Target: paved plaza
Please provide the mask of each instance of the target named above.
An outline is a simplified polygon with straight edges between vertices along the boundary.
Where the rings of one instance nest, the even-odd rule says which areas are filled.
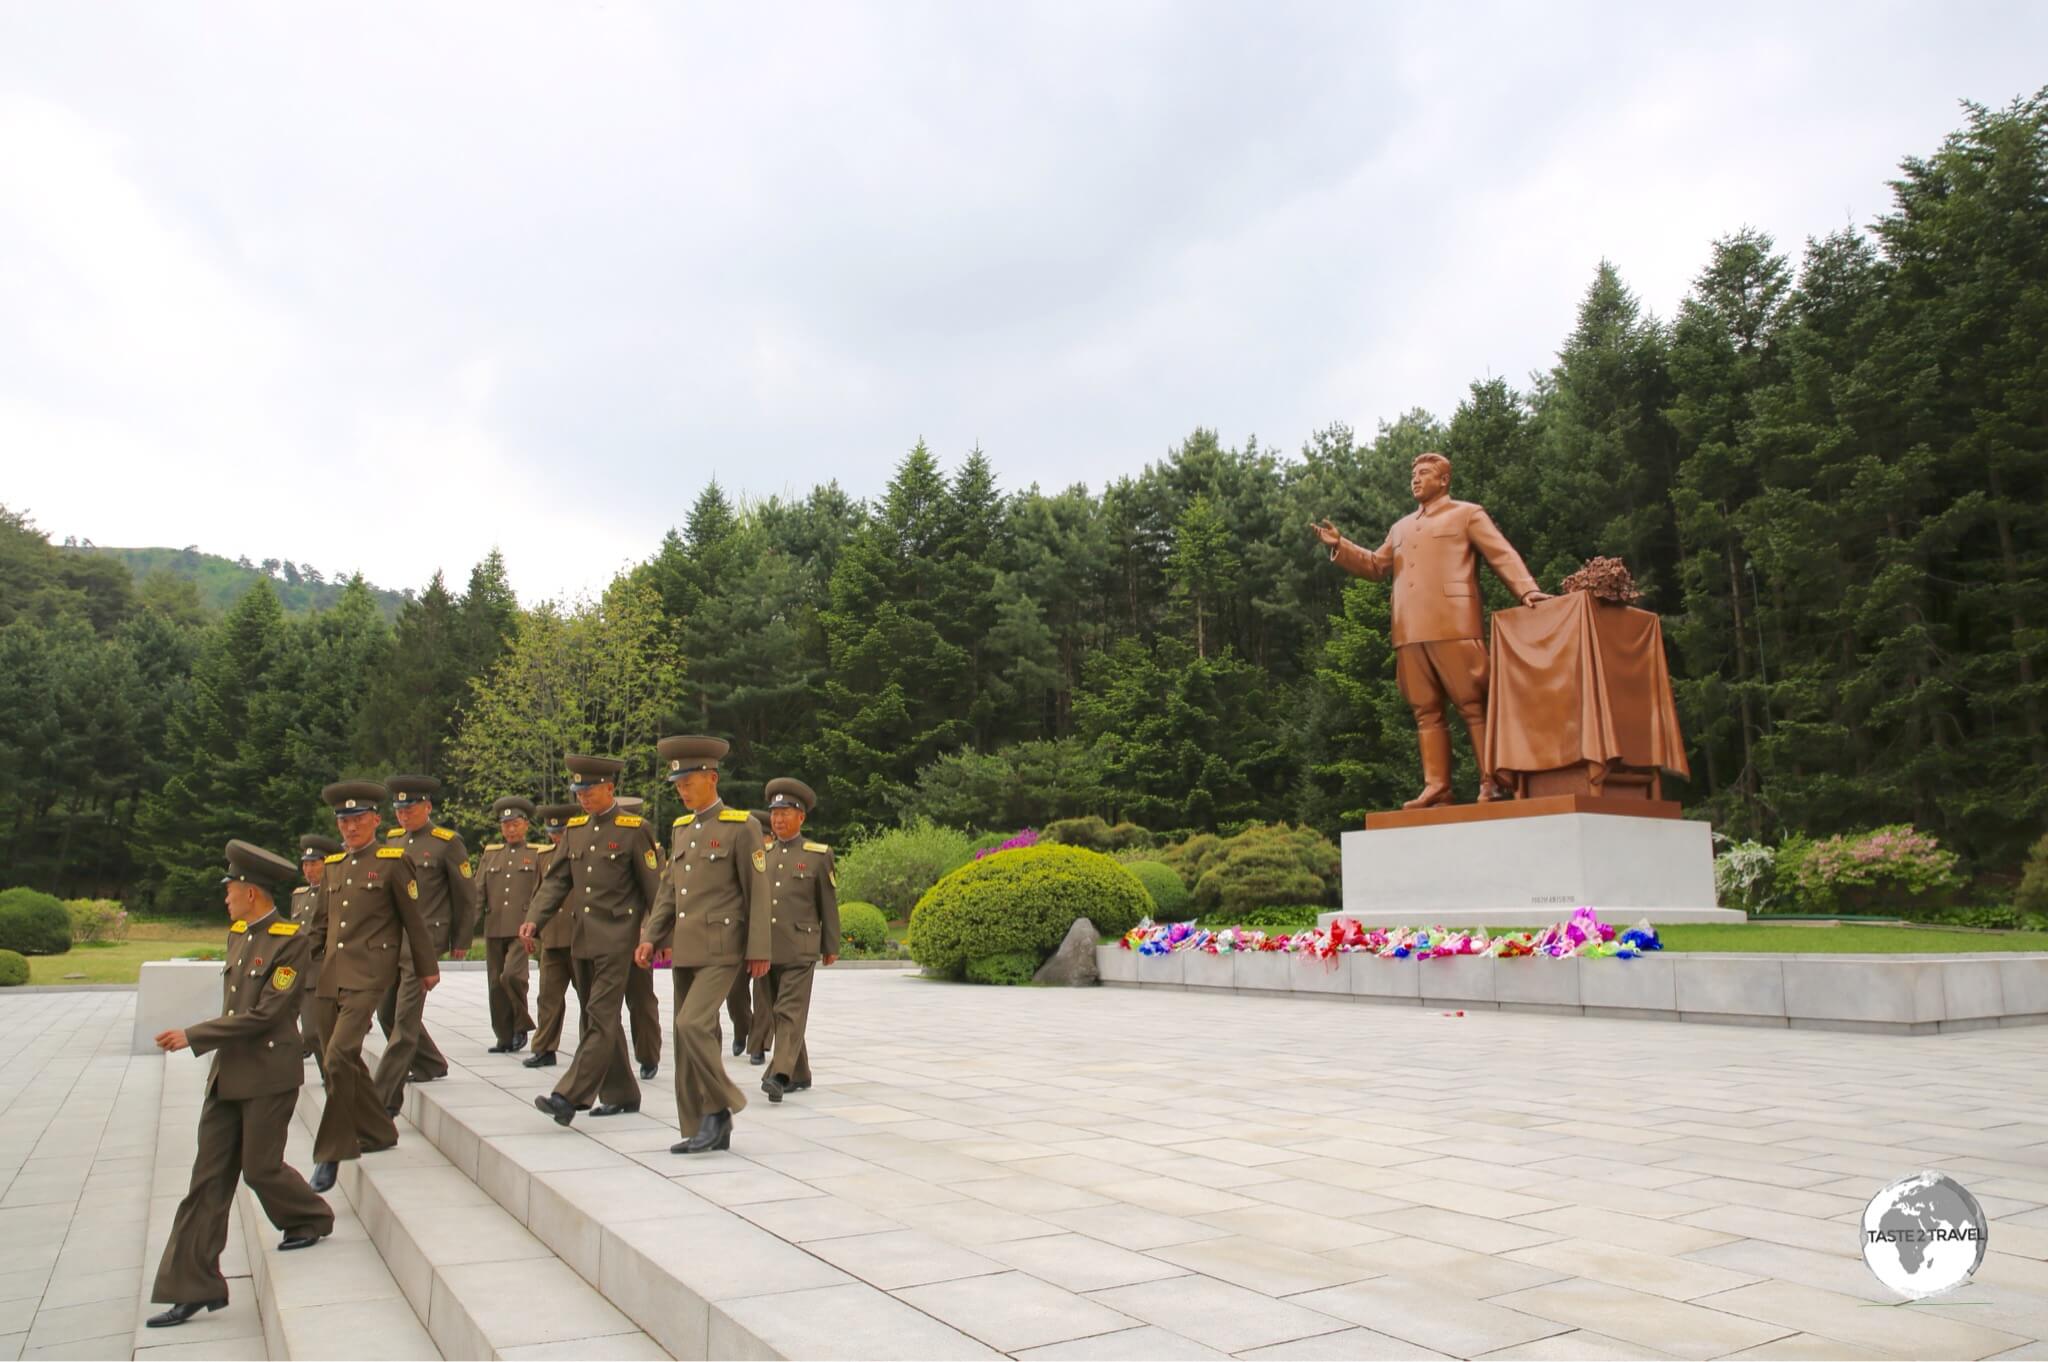
[[[668,1055],[639,1116],[577,1121],[572,1135],[655,1171],[805,1252],[814,1267],[779,1302],[782,1310],[830,1309],[834,1280],[878,1287],[963,1350],[1031,1357],[2048,1357],[2048,1029],[1911,1038],[1380,1007],[1341,1002],[1129,990],[994,989],[935,984],[898,971],[824,972],[811,1025],[818,1088],[772,1107],[744,1059],[727,1061],[752,1098],[729,1154],[675,1158]],[[9,1051],[0,1068],[0,1356],[127,1355],[140,1280],[150,1168],[165,1060],[125,1055],[132,994],[108,992],[0,997]],[[1990,1251],[1973,1284],[1937,1304],[1896,1306],[1859,1261],[1856,1223],[1865,1200],[1888,1180],[1929,1165],[1959,1177],[1992,1217]],[[430,1001],[430,1024],[459,1071],[424,1092],[503,1106],[503,1128],[554,1129],[526,1104],[547,1079],[489,1054],[482,976],[451,972]],[[888,1332],[863,1342],[886,1356]]]

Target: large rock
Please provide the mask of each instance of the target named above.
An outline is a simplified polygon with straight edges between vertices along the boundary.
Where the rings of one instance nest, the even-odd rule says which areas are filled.
[[[1075,921],[1058,949],[1033,977],[1034,984],[1078,987],[1099,985],[1096,950],[1099,940],[1099,934],[1089,919],[1082,918]]]

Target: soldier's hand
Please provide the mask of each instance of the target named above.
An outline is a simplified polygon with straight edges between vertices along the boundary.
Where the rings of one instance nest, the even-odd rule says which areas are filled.
[[[642,969],[651,969],[651,964],[654,952],[653,946],[649,943],[642,943],[635,948],[633,957],[635,965]]]
[[[823,964],[828,967],[836,963],[839,957],[837,954],[828,954],[823,957]]]
[[[521,922],[518,933],[520,939],[528,944],[529,950],[533,950],[537,937],[537,928],[532,922]]]
[[[167,1052],[173,1052],[187,1049],[189,1044],[188,1037],[183,1029],[172,1028],[159,1033],[155,1038],[155,1043],[161,1049]]]
[[[467,948],[459,948],[451,951],[451,958],[458,961],[465,960],[468,953]]]
[[[423,993],[433,991],[441,981],[441,977],[438,971],[433,974],[420,977],[419,982]]]
[[[770,960],[748,960],[745,965],[751,978],[758,979],[764,976],[770,969]]]
[[[537,954],[539,947],[536,939],[522,930],[519,940],[529,956]]]
[[[1335,549],[1344,538],[1340,532],[1328,518],[1319,523],[1311,521],[1311,528],[1326,547]]]

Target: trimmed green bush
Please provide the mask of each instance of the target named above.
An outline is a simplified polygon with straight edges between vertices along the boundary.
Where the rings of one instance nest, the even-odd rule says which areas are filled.
[[[120,902],[106,899],[75,899],[63,901],[69,919],[72,944],[121,942],[128,939],[129,919]]]
[[[1145,829],[1127,821],[1111,825],[1099,816],[1091,815],[1084,817],[1059,820],[1048,823],[1040,830],[1042,838],[1053,842],[1103,852],[1150,847],[1153,841],[1152,835]]]
[[[1161,859],[1181,873],[1191,884],[1194,909],[1202,915],[1222,914],[1238,922],[1257,908],[1312,903],[1335,906],[1341,886],[1341,859],[1336,845],[1311,829],[1284,824],[1254,825],[1229,838],[1197,837]]]
[[[1197,919],[1200,925],[1208,928],[1241,927],[1269,933],[1291,933],[1315,928],[1319,913],[1327,910],[1315,904],[1263,906],[1240,914],[1220,913]]]
[[[1029,951],[1013,951],[969,958],[964,973],[968,982],[1004,986],[1022,986],[1031,982],[1040,963],[1036,954]]]
[[[0,987],[12,987],[26,984],[30,977],[27,959],[19,952],[0,948]]]
[[[973,843],[965,832],[920,820],[902,828],[891,830],[860,843],[838,857],[837,866],[841,891],[847,899],[872,903],[891,919],[906,917],[924,893],[948,873],[971,860]]]
[[[1165,864],[1155,861],[1124,862],[1125,867],[1145,888],[1153,903],[1152,917],[1158,921],[1179,921],[1185,919],[1192,900],[1190,892],[1178,873]]]
[[[72,944],[71,919],[62,902],[52,895],[24,887],[0,890],[0,949],[10,949],[26,955],[56,955],[66,953]]]
[[[1151,911],[1152,901],[1137,878],[1107,855],[1074,847],[1043,844],[1009,851],[961,867],[938,882],[918,901],[909,923],[910,954],[930,975],[962,979],[970,959],[1026,952],[1033,957],[1032,973],[1059,945],[1077,919],[1088,917],[1105,940],[1121,936]]]
[[[2015,905],[2026,914],[2048,914],[2048,835],[2044,835],[2031,849],[2019,884],[2015,894]]]
[[[865,951],[878,952],[884,950],[888,944],[888,921],[882,911],[872,903],[857,901],[839,903],[839,914],[842,940],[847,945]]]

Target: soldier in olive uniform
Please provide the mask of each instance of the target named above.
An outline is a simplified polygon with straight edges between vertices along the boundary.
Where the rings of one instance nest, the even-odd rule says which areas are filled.
[[[567,760],[582,813],[567,820],[564,843],[553,853],[520,934],[532,942],[557,914],[574,917],[570,958],[583,1008],[575,1059],[553,1092],[535,1099],[536,1106],[564,1125],[596,1099],[593,1117],[638,1111],[641,1098],[627,1051],[621,1010],[641,924],[655,896],[659,878],[659,853],[652,830],[641,816],[619,811],[614,792],[622,760],[572,755]]]
[[[565,997],[573,979],[571,944],[574,923],[572,914],[559,913],[535,939],[524,942],[528,953],[539,955],[538,1026],[532,1036],[532,1053],[522,1064],[527,1068],[553,1067],[557,1062],[556,1052],[565,1019]],[[567,820],[581,811],[576,803],[544,805],[539,811],[546,824],[548,844],[538,852],[539,876],[544,878],[549,864],[565,839]],[[579,989],[579,1009],[586,1005]]]
[[[659,1003],[651,972],[636,969],[629,972],[625,1003],[629,1024],[630,1041],[641,1081],[650,1081],[657,1076],[662,1050],[662,1029]],[[617,802],[623,812],[644,816],[644,799],[622,795]]]
[[[492,810],[505,840],[485,846],[477,874],[486,943],[487,986],[490,1015],[496,1043],[487,1051],[495,1055],[523,1050],[534,1025],[527,1005],[529,953],[519,939],[519,927],[538,884],[542,862],[539,850],[526,840],[536,806],[524,797],[510,796],[497,800]]]
[[[337,1163],[394,1146],[397,1127],[378,1094],[360,1050],[381,1001],[395,984],[403,956],[424,992],[439,985],[436,947],[419,912],[420,887],[403,847],[378,844],[378,807],[387,792],[376,782],[352,781],[328,785],[321,796],[334,810],[344,850],[327,858],[310,933],[311,954],[321,959],[318,1025],[326,1048],[327,1096],[314,1146],[313,1190],[324,1192],[334,1185]]]
[[[736,1027],[732,1052],[736,1057],[745,1051],[751,1064],[759,1066],[766,1064],[766,1053],[773,1044],[775,1025],[773,999],[769,975],[753,978],[745,971],[741,971],[727,999],[727,1011]],[[750,813],[762,829],[764,844],[772,847],[775,839],[769,811],[757,808]]]
[[[467,955],[477,916],[472,868],[465,845],[455,830],[432,823],[432,796],[441,786],[436,778],[418,775],[395,775],[388,782],[400,826],[385,833],[391,845],[401,847],[418,881],[420,913],[438,954],[446,952],[459,961]],[[388,1040],[374,1078],[378,1095],[393,1116],[401,1109],[405,1082],[429,1082],[447,1075],[449,1065],[424,1026],[424,995],[407,960],[401,959],[397,982],[378,1012]]]
[[[342,850],[342,844],[333,838],[315,834],[300,837],[300,865],[305,884],[292,892],[288,916],[302,928],[309,928],[318,900],[318,886],[321,880],[326,857]],[[314,1059],[324,1082],[324,1044],[317,1027],[317,987],[321,960],[309,956],[300,972],[299,986],[300,1028],[303,1055]]]
[[[718,1039],[718,1013],[737,973],[766,974],[770,952],[766,878],[766,853],[760,827],[746,811],[724,807],[717,794],[718,762],[730,748],[724,739],[682,735],[662,739],[657,750],[687,810],[673,825],[669,861],[634,959],[643,968],[650,968],[655,942],[672,933],[673,968],[678,997],[676,1012],[676,1090],[679,1126],[686,1139],[670,1148],[673,1154],[729,1148],[733,1116],[747,1101],[725,1074]]]
[[[197,1150],[189,1189],[177,1209],[150,1298],[171,1307],[145,1321],[151,1328],[181,1325],[203,1309],[218,1310],[228,1303],[227,1285],[219,1265],[238,1179],[248,1183],[272,1223],[283,1232],[282,1251],[311,1246],[333,1231],[333,1211],[283,1159],[288,1129],[303,1077],[296,1018],[309,942],[304,931],[277,911],[276,897],[295,875],[290,861],[238,839],[227,844],[226,904],[232,922],[223,979],[223,1016],[185,1028],[165,1030],[154,1038],[160,1049],[214,1055],[199,1116]]]
[[[835,964],[841,947],[834,860],[829,845],[801,839],[802,826],[817,797],[805,783],[786,777],[770,781],[765,788],[775,840],[767,850],[772,957],[766,977],[773,1016],[773,1065],[761,1084],[772,1102],[780,1102],[786,1092],[808,1089],[812,1082],[805,1035],[816,966]]]

